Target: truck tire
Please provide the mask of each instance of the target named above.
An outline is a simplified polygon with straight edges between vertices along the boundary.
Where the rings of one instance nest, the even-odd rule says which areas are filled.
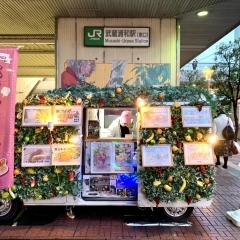
[[[6,222],[11,220],[15,218],[19,212],[21,208],[21,203],[19,199],[10,200],[8,199],[0,199],[0,222]]]
[[[159,208],[159,214],[165,219],[163,220],[174,222],[179,222],[186,221],[188,217],[192,214],[194,208],[192,207],[163,207]]]

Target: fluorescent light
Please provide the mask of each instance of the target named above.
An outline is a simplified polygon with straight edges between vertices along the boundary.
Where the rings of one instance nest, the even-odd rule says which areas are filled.
[[[198,12],[197,15],[201,17],[204,16],[208,15],[208,11],[200,11],[202,12]]]

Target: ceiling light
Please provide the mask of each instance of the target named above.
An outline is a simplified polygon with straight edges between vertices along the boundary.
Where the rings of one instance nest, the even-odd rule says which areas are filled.
[[[204,16],[208,15],[208,11],[200,11],[202,12],[198,12],[197,15],[201,17]]]

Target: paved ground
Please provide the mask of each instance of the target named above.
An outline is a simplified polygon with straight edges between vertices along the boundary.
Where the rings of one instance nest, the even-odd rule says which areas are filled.
[[[61,210],[59,216],[52,223],[42,226],[12,226],[0,225],[0,239],[63,239],[106,240],[144,240],[148,239],[157,240],[163,239],[184,240],[201,240],[229,240],[240,239],[240,228],[234,225],[226,219],[226,211],[237,210],[240,206],[240,167],[237,166],[240,162],[240,154],[229,159],[228,169],[224,169],[220,166],[215,168],[217,178],[216,195],[211,206],[204,208],[195,208],[192,215],[188,220],[193,223],[191,227],[180,227],[176,226],[172,227],[161,226],[147,227],[131,227],[125,225],[123,215],[135,210],[131,207],[119,207],[115,208],[107,207],[75,207],[75,213],[76,217],[72,219],[67,218],[65,211]]]

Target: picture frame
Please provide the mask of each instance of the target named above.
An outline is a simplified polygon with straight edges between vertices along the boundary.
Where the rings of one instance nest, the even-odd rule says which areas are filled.
[[[183,143],[184,157],[184,161],[185,165],[214,165],[214,153],[212,144],[199,142],[195,142],[193,143]]]
[[[33,126],[47,126],[49,121],[50,123],[52,120],[52,107],[50,106],[25,106],[23,107],[22,120],[22,126],[28,127]]]
[[[159,106],[155,107],[143,107],[140,109],[141,123],[141,127],[144,128],[165,128],[169,128],[172,126],[171,115],[171,107],[169,106]]]
[[[27,146],[22,146],[22,151],[21,166],[24,167],[42,167],[51,166],[51,145],[25,145]]]
[[[132,142],[114,142],[113,145],[114,143],[113,149],[114,147],[114,160],[113,164],[111,164],[112,167],[111,172],[114,173],[133,173],[134,171],[132,164],[132,161],[134,149],[134,143]]]
[[[82,145],[78,144],[52,144],[52,159],[51,164],[54,166],[58,166],[77,165],[81,165],[82,163]]]
[[[154,145],[143,145],[141,146],[142,160],[142,166],[145,167],[154,167],[169,166],[173,166],[173,162],[172,153],[171,144],[158,144]]]
[[[200,111],[197,106],[181,106],[182,123],[183,127],[212,127],[212,117],[211,110],[210,106],[202,106]]]
[[[91,173],[111,173],[111,165],[113,161],[113,146],[111,142],[91,142]]]
[[[86,125],[87,129],[86,128],[87,132],[87,139],[97,139],[99,138],[100,128],[99,121],[97,120],[89,120],[87,126]]]
[[[82,117],[83,107],[82,105],[66,106],[60,105],[57,105],[53,106],[53,124],[56,126],[82,126]]]

